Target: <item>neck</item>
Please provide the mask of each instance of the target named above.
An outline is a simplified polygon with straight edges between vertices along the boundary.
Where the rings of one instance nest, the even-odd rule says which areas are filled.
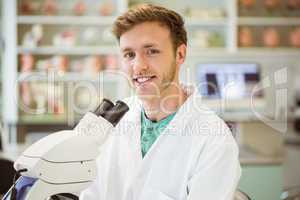
[[[175,86],[172,83],[171,85],[164,89],[160,96],[146,100],[146,99],[142,100],[142,104],[148,119],[152,120],[153,121],[160,121],[160,120],[177,111],[181,105],[185,102],[187,96],[181,87]]]

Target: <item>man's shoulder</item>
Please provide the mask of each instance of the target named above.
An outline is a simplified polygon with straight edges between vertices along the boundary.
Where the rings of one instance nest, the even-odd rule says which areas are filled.
[[[191,108],[187,108],[187,111],[184,112],[189,112],[186,114],[190,115],[189,120],[190,118],[190,123],[195,124],[206,124],[219,123],[223,124],[224,122],[224,120],[220,118],[218,114],[212,109],[202,101],[202,99],[198,100],[196,100],[192,102]]]
[[[223,119],[213,110],[203,103],[198,101],[193,105],[193,109],[190,110],[190,116],[188,122],[188,129],[191,133],[193,135],[200,136],[204,136],[202,137],[197,137],[203,139],[203,137],[213,138],[224,139],[222,136],[226,136],[232,137],[232,134],[229,128]],[[217,136],[219,137],[214,137]]]

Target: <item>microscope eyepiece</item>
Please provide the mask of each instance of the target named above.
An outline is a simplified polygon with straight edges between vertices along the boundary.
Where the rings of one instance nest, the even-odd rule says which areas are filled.
[[[106,113],[104,117],[106,119],[110,122],[115,126],[121,119],[124,115],[129,109],[129,108],[125,103],[121,101],[117,101],[114,107],[107,112]]]
[[[98,116],[100,116],[104,118],[108,121],[115,126],[121,119],[124,115],[129,109],[129,108],[126,103],[123,102],[118,100],[115,105],[109,100],[107,99],[103,99],[103,100],[101,103],[93,113]]]
[[[114,103],[109,100],[104,98],[101,103],[96,109],[93,113],[98,116],[100,116],[104,117],[105,113],[111,109],[112,107],[113,109]]]

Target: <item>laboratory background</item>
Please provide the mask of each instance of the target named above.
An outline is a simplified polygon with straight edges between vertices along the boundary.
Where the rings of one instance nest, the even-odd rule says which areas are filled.
[[[143,3],[151,3],[165,6],[176,10],[184,17],[188,34],[188,49],[187,58],[180,72],[181,81],[187,84],[196,85],[203,98],[203,102],[218,114],[228,125],[239,146],[242,175],[238,188],[254,200],[300,200],[300,0],[151,0],[147,1],[137,0],[0,0],[1,41],[0,46],[0,101],[1,107],[0,124],[0,197],[12,186],[13,169],[12,163],[30,145],[55,131],[72,128],[86,112],[94,109],[104,97],[113,100],[123,99],[134,94],[120,68],[117,42],[111,32],[111,27],[116,17],[133,6]]]

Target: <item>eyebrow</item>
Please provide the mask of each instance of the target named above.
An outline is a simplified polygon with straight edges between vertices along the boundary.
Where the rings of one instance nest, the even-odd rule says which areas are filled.
[[[144,45],[143,46],[144,50],[145,49],[157,46],[158,45],[153,43],[149,43]],[[126,47],[121,49],[122,52],[130,51],[133,49],[129,47]]]
[[[155,43],[149,43],[151,44],[146,44],[142,47],[145,48],[150,48],[158,45],[154,44]]]

